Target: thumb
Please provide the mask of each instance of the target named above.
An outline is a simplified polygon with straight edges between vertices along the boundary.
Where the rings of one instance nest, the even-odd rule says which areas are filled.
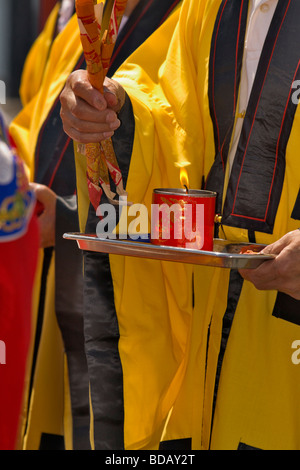
[[[49,188],[47,186],[35,183],[31,183],[30,185],[33,190],[34,190],[37,201],[47,208],[52,201],[53,204],[54,198],[56,201],[56,194]]]
[[[115,111],[117,113],[120,111],[124,104],[125,100],[125,91],[124,89],[116,80],[110,79],[106,77],[105,81],[104,82],[104,96],[109,107]]]

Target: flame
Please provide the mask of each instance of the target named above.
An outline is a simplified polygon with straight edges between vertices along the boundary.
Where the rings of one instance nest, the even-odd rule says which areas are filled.
[[[180,180],[182,187],[188,190],[189,188],[189,180],[187,170],[183,166],[180,170]]]
[[[185,161],[181,161],[183,162],[175,162],[175,166],[179,168],[180,168],[180,180],[182,187],[188,191],[189,189],[189,181],[188,174],[186,168],[186,167],[190,165],[192,163]]]

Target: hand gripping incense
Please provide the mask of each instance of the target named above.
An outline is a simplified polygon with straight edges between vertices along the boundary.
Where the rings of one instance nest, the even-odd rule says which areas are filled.
[[[114,48],[121,21],[127,4],[127,0],[106,0],[105,7],[103,2],[97,3],[97,0],[76,0],[76,10],[78,21],[81,41],[86,62],[89,80],[93,87],[102,93],[104,92],[103,83],[107,73]],[[114,182],[116,187],[116,191],[119,196],[127,196],[123,186],[123,178],[116,157],[111,138],[99,143],[90,143],[84,146],[84,151],[87,161],[87,180],[90,200],[93,206],[96,210],[100,203],[103,190],[111,203],[118,204],[117,195],[111,190],[110,183],[110,176]]]

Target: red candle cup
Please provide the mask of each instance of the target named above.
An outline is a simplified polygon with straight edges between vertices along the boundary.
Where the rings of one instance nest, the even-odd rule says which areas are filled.
[[[213,251],[214,226],[216,193],[204,190],[172,189],[155,189],[153,193],[151,215],[151,244],[196,249],[208,251]]]

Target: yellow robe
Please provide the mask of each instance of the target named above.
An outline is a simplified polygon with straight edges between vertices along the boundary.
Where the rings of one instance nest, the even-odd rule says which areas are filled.
[[[192,313],[192,270],[191,266],[172,265],[165,263],[118,258],[110,257],[111,267],[114,278],[115,305],[117,310],[119,326],[121,327],[119,349],[123,369],[125,422],[124,436],[126,449],[157,449],[163,433],[165,424],[182,382],[186,365],[185,360],[190,332]],[[129,196],[135,202],[143,202],[145,195],[148,207],[151,199],[151,182],[145,194],[145,181],[149,182],[149,178],[155,178],[158,185],[167,186],[174,180],[179,185],[179,174],[171,155],[167,167],[159,167],[159,159],[155,161],[156,166],[151,177],[152,162],[148,154],[130,175]],[[177,9],[160,28],[159,42],[156,42],[156,34],[152,35],[147,41],[147,51],[151,50],[151,63],[155,72],[156,66],[164,61],[169,40],[178,21],[180,9]],[[82,231],[84,231],[89,202],[85,177],[85,158],[77,154],[78,180],[78,204]],[[143,149],[151,154],[156,150],[151,146]],[[165,180],[156,179],[162,169]],[[143,321],[143,335],[140,328],[133,327]],[[145,135],[152,131],[150,124],[149,130],[144,128]],[[146,114],[139,116],[141,120],[149,118]],[[174,292],[174,277],[178,282]],[[122,276],[116,276],[115,267]],[[163,354],[165,366],[160,363]],[[137,179],[135,171],[141,173]],[[148,317],[145,324],[143,317]],[[143,51],[143,45],[138,50]],[[138,154],[141,148],[136,148]]]
[[[25,440],[25,448],[30,449],[38,447],[41,433],[62,434],[63,390],[62,377],[63,361],[61,338],[56,322],[52,295],[54,295],[54,281],[53,276],[54,268],[52,260],[51,272],[47,284],[47,288],[51,293],[47,298],[47,311],[44,319],[51,321],[53,330],[47,330],[47,320],[43,329],[43,333],[39,355],[39,366],[36,375],[34,392],[29,416],[30,424],[26,431]],[[32,180],[34,176],[34,154],[40,129],[44,122],[67,77],[73,69],[82,52],[76,18],[73,18],[62,34],[57,37],[52,46],[42,84],[39,91],[15,120],[10,129],[11,133],[15,140],[19,150],[28,166]],[[43,363],[42,358],[51,362],[51,351],[54,347],[58,356],[53,373],[48,369],[44,378],[43,371]],[[66,433],[67,447],[70,447],[69,428]],[[47,405],[49,398],[49,394],[53,398],[51,406]],[[67,420],[71,418],[68,409],[67,411]],[[45,416],[46,409],[51,416]],[[54,380],[50,379],[55,373]],[[55,402],[57,406],[54,413]],[[43,386],[46,382],[47,387]]]
[[[299,326],[274,317],[272,313],[277,291],[257,291],[250,282],[244,282],[223,364],[212,435],[210,434],[214,383],[222,330],[222,319],[226,308],[229,270],[218,268],[185,266],[180,264],[110,256],[110,264],[114,282],[115,302],[120,330],[119,350],[124,373],[125,441],[126,449],[155,448],[160,439],[192,437],[192,449],[237,449],[240,443],[263,449],[300,449],[299,371],[291,359],[293,342],[299,337]],[[179,172],[173,162],[188,161],[192,164],[188,169],[191,188],[200,188],[202,176],[206,177],[214,161],[215,152],[213,127],[209,112],[208,89],[208,67],[213,30],[221,0],[192,0],[184,2],[168,51],[168,34],[167,25],[154,34],[150,40],[128,59],[114,77],[123,84],[132,102],[136,128],[127,187],[128,200],[145,204],[150,208],[152,192],[155,187],[180,187]],[[299,108],[296,113],[286,152],[286,171],[273,234],[255,232],[257,243],[269,244],[299,226],[299,222],[290,217],[299,191],[300,161],[298,157],[300,114]],[[87,203],[83,172],[84,163],[77,156],[79,201],[83,230],[85,222]],[[248,241],[247,230],[225,226],[219,236],[238,242]],[[195,304],[192,308],[192,282],[194,283]],[[210,331],[209,351],[206,342]]]
[[[34,177],[34,157],[37,140],[40,130],[53,104],[62,89],[67,78],[74,68],[82,52],[78,31],[77,20],[75,15],[70,21],[63,31],[57,36],[50,50],[50,42],[52,36],[58,10],[56,6],[49,19],[45,30],[35,45],[33,51],[29,56],[25,69],[21,91],[22,98],[26,105],[10,125],[10,132],[16,144],[19,153],[26,164],[31,182]],[[54,257],[52,257],[51,265],[48,273],[44,317],[34,379],[33,388],[30,401],[25,400],[22,421],[22,445],[24,449],[29,450],[39,449],[41,437],[43,433],[61,436],[65,435],[65,445],[67,449],[72,449],[71,419],[69,406],[68,387],[63,344],[55,313],[54,297],[55,293],[55,274]],[[40,251],[39,270],[34,293],[33,328],[33,340],[37,324],[37,315],[40,292],[43,261],[43,250]],[[34,78],[28,75],[37,57],[44,62],[43,77],[38,73],[34,73]],[[34,342],[29,361],[27,383],[29,388]]]
[[[51,12],[47,20],[43,30],[33,44],[26,58],[22,72],[19,94],[23,106],[25,106],[35,95],[39,90],[43,77],[53,40],[57,18],[60,6],[59,1],[57,3]]]

